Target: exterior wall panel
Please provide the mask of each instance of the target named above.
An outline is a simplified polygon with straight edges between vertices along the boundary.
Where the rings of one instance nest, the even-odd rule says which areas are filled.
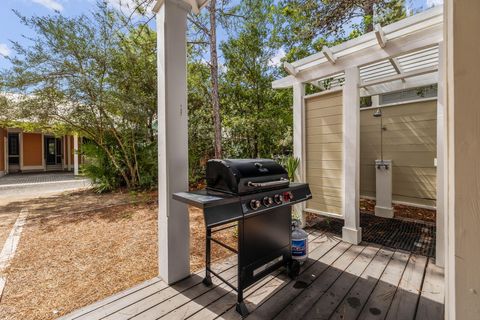
[[[428,206],[435,206],[436,198],[436,169],[435,165],[436,151],[437,101],[425,101],[382,108],[383,124],[386,129],[383,133],[383,149],[384,159],[393,161],[393,200]],[[375,197],[375,172],[374,161],[380,158],[380,119],[373,117],[374,109],[361,110],[361,176],[360,180],[362,196]]]
[[[42,134],[36,133],[23,133],[23,166],[42,166],[43,155],[42,144]]]
[[[332,93],[309,98],[305,99],[305,117],[306,127],[305,132],[306,180],[310,185],[312,193],[313,199],[309,201],[306,206],[306,210],[318,211],[335,215],[341,216],[343,205],[342,201],[343,171],[343,123],[342,116],[343,112],[342,91]]]

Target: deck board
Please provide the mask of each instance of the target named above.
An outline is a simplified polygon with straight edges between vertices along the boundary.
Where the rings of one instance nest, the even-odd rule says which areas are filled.
[[[244,292],[245,301],[250,313],[248,320],[271,319],[336,319],[340,320],[367,319],[442,319],[444,312],[443,270],[435,265],[432,259],[365,243],[358,245],[351,245],[341,241],[338,237],[322,232],[309,230],[309,258],[302,267],[301,273],[298,278],[292,281],[281,269],[272,273],[253,285]],[[100,319],[203,319],[216,319],[241,320],[235,310],[236,294],[232,289],[213,276],[213,286],[207,287],[201,283],[205,271],[201,271],[174,285],[169,286],[157,277],[62,317],[61,320]],[[214,269],[236,284],[236,259],[231,257],[219,262]]]
[[[388,312],[386,320],[414,320],[423,280],[425,269],[427,265],[428,258],[424,256],[412,255],[409,260]]]
[[[340,275],[355,259],[363,250],[364,246],[356,246],[352,245],[344,252],[331,264],[325,264],[326,269],[319,274],[311,275],[312,279],[311,283],[292,301],[283,309],[281,313],[274,317],[276,319],[295,319],[302,318],[303,315],[316,300],[319,297],[333,284]]]
[[[358,318],[359,320],[384,319],[388,311],[390,305],[409,259],[410,254],[400,251],[396,251],[379,280],[379,282],[373,291]]]
[[[322,295],[319,298],[304,316],[307,319],[328,319],[345,296],[376,255],[379,250],[379,246],[369,246],[363,250],[361,254],[356,258],[328,290]]]
[[[416,314],[416,319],[428,319],[437,320],[444,319],[444,270],[441,268],[435,265],[433,259],[429,259],[425,274],[423,285]]]
[[[393,251],[386,249],[380,249],[376,256],[359,278],[349,292],[343,299],[342,301],[330,318],[331,319],[339,320],[344,319],[356,319],[367,301],[371,293],[377,284],[379,279],[388,263],[393,255]]]

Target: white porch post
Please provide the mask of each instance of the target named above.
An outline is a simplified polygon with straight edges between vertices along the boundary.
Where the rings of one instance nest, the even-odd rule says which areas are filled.
[[[437,125],[437,181],[436,191],[437,195],[436,208],[436,246],[435,263],[439,266],[443,267],[445,264],[445,250],[446,246],[445,241],[445,235],[447,232],[446,225],[447,227],[445,211],[447,206],[447,198],[448,190],[445,181],[445,179],[448,173],[446,169],[446,157],[447,159],[446,144],[447,138],[446,131],[447,125],[445,108],[446,110],[445,95],[445,71],[444,60],[445,54],[443,42],[439,43],[438,76]]]
[[[355,244],[360,243],[362,238],[360,224],[359,202],[360,186],[359,182],[360,178],[359,172],[360,164],[360,91],[359,87],[360,77],[358,67],[350,67],[345,70],[345,83],[343,89],[343,176],[343,204],[344,226],[342,230],[342,237],[344,241]]]
[[[187,15],[191,9],[189,5],[182,1],[174,0],[165,0],[158,3],[155,9],[157,16],[157,53],[158,75],[158,157],[159,175],[158,250],[159,274],[162,279],[170,284],[180,280],[190,275],[189,260],[189,217],[186,205],[172,199],[172,193],[188,190],[188,125],[187,112],[186,47]]]
[[[300,161],[295,180],[299,182],[306,182],[306,166],[304,153],[305,137],[305,114],[304,105],[305,87],[303,83],[298,82],[293,85],[293,151],[294,157],[300,159]],[[302,226],[305,226],[305,213],[304,215],[305,201],[299,204],[294,206],[294,211],[300,215]]]
[[[70,171],[71,169],[71,138],[68,134],[66,137],[67,137],[67,170]]]
[[[73,154],[74,160],[74,175],[78,175],[79,173],[79,162],[78,149],[79,151],[78,142],[78,135],[74,135],[74,156]]]

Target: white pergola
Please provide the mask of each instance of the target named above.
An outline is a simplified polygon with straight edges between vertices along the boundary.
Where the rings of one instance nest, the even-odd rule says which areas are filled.
[[[436,7],[384,27],[377,25],[372,32],[330,48],[325,48],[320,52],[295,62],[283,64],[289,76],[273,81],[273,88],[293,88],[294,138],[294,155],[300,159],[299,179],[306,181],[305,162],[305,112],[304,108],[305,98],[305,84],[311,84],[325,90],[314,95],[320,95],[337,90],[343,90],[343,177],[342,196],[343,200],[342,217],[344,219],[343,240],[355,244],[361,242],[361,234],[359,209],[360,187],[359,181],[360,171],[360,97],[378,95],[384,93],[434,84],[438,84],[437,137],[437,264],[444,265],[444,226],[445,186],[444,179],[446,175],[445,163],[446,157],[445,144],[446,138],[445,105],[443,99],[443,70],[438,70],[443,64],[443,7]],[[325,79],[329,79],[330,85],[327,89],[323,85]]]
[[[334,76],[343,78],[344,106],[344,125],[345,157],[358,160],[354,162],[345,162],[344,203],[344,239],[357,244],[361,239],[359,224],[359,96],[413,87],[438,82],[438,63],[442,58],[443,18],[441,7],[424,12],[383,28],[377,26],[375,31],[293,63],[285,65],[291,76],[273,82],[273,88],[294,88],[294,151],[296,156],[303,159],[304,109],[304,83],[318,84],[320,80]],[[157,18],[158,108],[159,211],[158,228],[158,261],[160,277],[170,284],[189,276],[189,219],[187,206],[172,199],[172,193],[188,190],[188,136],[186,52],[187,15],[192,11],[197,14],[209,0],[159,0],[154,8]],[[438,214],[438,230],[442,230],[443,212],[442,206],[443,190],[443,146],[438,143],[438,169],[439,185],[437,206]],[[443,138],[442,122],[443,104],[439,98],[439,137]],[[443,239],[437,239],[437,246],[443,249]],[[443,88],[439,82],[439,92]]]

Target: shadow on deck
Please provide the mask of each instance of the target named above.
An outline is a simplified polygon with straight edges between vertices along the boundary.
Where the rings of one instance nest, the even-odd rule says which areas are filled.
[[[249,288],[245,293],[247,307],[251,312],[247,319],[403,319],[444,319],[444,304],[443,269],[434,265],[434,259],[400,250],[394,250],[374,244],[349,245],[331,234],[310,230],[309,243],[309,260],[303,265],[301,275],[295,280],[290,280],[282,270],[272,273]],[[235,319],[242,319],[235,311],[236,296],[234,291],[213,276],[213,286],[207,287],[202,284],[203,272],[196,274],[171,286],[156,278],[67,315],[61,319]],[[215,269],[225,278],[235,283],[236,277],[236,259],[230,258],[216,265]]]

